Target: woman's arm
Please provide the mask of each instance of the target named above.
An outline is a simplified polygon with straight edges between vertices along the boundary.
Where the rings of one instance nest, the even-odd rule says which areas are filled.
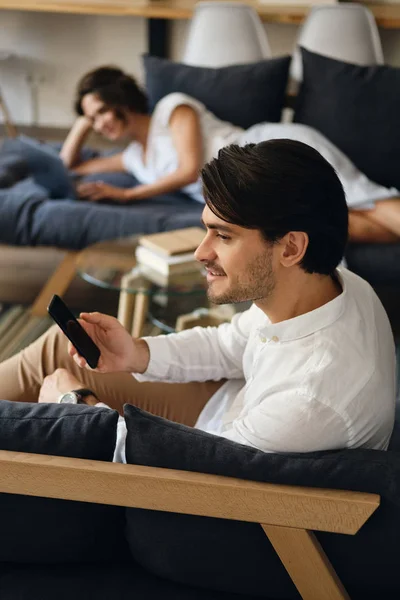
[[[115,172],[126,171],[122,159],[122,152],[108,157],[96,158],[79,164],[79,153],[92,127],[90,120],[83,116],[76,120],[67,137],[60,152],[60,157],[67,168],[72,169],[77,175],[85,175],[106,172]]]
[[[177,190],[197,181],[202,162],[203,149],[199,118],[195,110],[188,105],[179,105],[172,113],[169,123],[173,141],[178,157],[178,168],[173,172],[159,179],[151,184],[146,184],[127,189],[116,188],[100,182],[82,184],[79,189],[81,197],[94,201],[105,199],[112,199],[123,202],[146,199],[165,193]],[[98,161],[107,159],[99,159],[82,164],[82,168]],[[81,166],[75,171],[81,173]],[[122,171],[123,169],[122,154],[121,159]],[[102,167],[101,171],[107,170]]]
[[[72,170],[79,175],[84,175],[100,173],[111,172],[122,172],[126,171],[124,164],[122,159],[123,153],[120,153],[110,156],[92,159],[81,164]]]
[[[87,117],[81,116],[76,120],[66,138],[60,152],[60,157],[67,168],[69,169],[74,167],[78,161],[80,151],[91,129],[91,122]]]
[[[136,187],[130,190],[126,190],[127,200],[140,200],[177,190],[197,181],[202,164],[203,148],[199,118],[196,112],[192,107],[185,105],[180,105],[173,111],[169,122],[172,138],[178,157],[178,167],[174,172],[159,179],[152,184],[142,185]]]

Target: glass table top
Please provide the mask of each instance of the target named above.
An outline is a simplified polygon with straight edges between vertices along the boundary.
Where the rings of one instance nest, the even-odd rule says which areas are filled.
[[[198,269],[189,272],[165,275],[146,266],[136,264],[135,250],[138,241],[135,237],[132,241],[127,240],[104,242],[93,245],[82,252],[79,258],[77,266],[77,272],[85,281],[102,288],[126,292],[134,294],[140,293],[151,296],[162,293],[168,296],[180,296],[205,294],[207,288],[206,275],[200,264]]]

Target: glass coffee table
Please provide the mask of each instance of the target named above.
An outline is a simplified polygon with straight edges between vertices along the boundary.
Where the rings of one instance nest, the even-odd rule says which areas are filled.
[[[165,276],[147,267],[136,264],[135,253],[138,237],[95,244],[81,252],[77,260],[77,272],[85,281],[102,288],[119,291],[118,320],[136,337],[143,335],[143,328],[147,320],[163,332],[168,333],[174,332],[177,318],[182,314],[189,313],[199,308],[208,306],[206,291],[207,287],[205,274],[200,265],[198,270],[181,274]]]

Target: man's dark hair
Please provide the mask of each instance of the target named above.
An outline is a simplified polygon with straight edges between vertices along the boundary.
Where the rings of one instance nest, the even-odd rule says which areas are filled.
[[[291,231],[302,231],[308,234],[309,244],[301,265],[306,272],[331,275],[343,257],[348,235],[348,211],[343,187],[333,167],[315,150],[304,143],[285,139],[279,139],[243,146],[231,145],[219,151],[218,157],[206,164],[201,173],[206,204],[212,212],[225,221],[249,229],[258,229],[267,241],[275,242]]]
[[[74,107],[78,115],[83,115],[82,102],[83,97],[87,94],[96,94],[109,108],[113,109],[118,117],[124,120],[126,111],[143,114],[147,114],[148,110],[148,100],[146,95],[141,89],[133,78],[125,73],[120,68],[109,66],[104,66],[96,69],[88,73],[78,82]]]

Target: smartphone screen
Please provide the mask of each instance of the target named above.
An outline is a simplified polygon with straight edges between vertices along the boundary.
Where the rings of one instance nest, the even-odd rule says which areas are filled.
[[[81,356],[85,358],[88,364],[92,368],[96,368],[100,355],[100,350],[83,328],[72,313],[58,295],[54,295],[51,300],[47,310],[50,315],[62,330],[77,350]]]

